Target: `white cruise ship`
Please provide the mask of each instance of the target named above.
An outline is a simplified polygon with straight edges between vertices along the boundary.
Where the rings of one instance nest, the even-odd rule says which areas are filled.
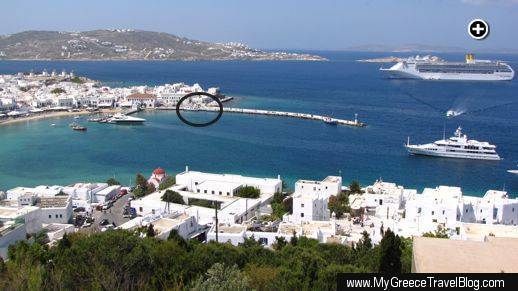
[[[144,119],[135,117],[134,117],[118,113],[117,113],[107,120],[108,123],[117,124],[140,124],[147,120]]]
[[[460,80],[489,81],[512,80],[514,77],[514,70],[507,63],[499,61],[481,60],[476,60],[472,54],[467,54],[465,62],[448,62],[435,57],[428,56],[422,57],[417,56],[409,58],[396,64],[389,68],[380,68],[381,71],[388,73],[391,78],[405,78],[433,80]]]
[[[500,160],[499,156],[496,152],[496,146],[492,145],[487,142],[482,142],[474,140],[468,140],[467,136],[462,133],[462,129],[460,126],[455,132],[454,136],[448,139],[444,138],[433,143],[418,145],[410,145],[409,140],[405,146],[409,153],[417,155],[424,155],[441,157],[470,159],[493,160]]]

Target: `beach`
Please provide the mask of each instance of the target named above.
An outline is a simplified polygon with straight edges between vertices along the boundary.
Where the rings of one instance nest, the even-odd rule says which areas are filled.
[[[9,118],[0,120],[0,126],[25,122],[50,118],[55,118],[73,116],[79,116],[97,114],[99,113],[104,114],[110,114],[120,112],[120,109],[103,109],[98,112],[93,112],[84,110],[75,112],[63,111],[53,112],[49,112],[36,114],[32,114],[28,116],[13,118]]]

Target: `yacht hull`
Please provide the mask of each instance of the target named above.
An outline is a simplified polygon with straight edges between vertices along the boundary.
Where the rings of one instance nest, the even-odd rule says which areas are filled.
[[[452,158],[462,159],[483,160],[490,160],[497,161],[502,159],[497,155],[485,155],[465,153],[451,152],[432,151],[428,150],[411,147],[405,146],[407,150],[410,154],[416,155],[431,156],[435,157]]]

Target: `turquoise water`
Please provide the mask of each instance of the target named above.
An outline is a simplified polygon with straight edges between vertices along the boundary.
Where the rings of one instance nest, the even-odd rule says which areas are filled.
[[[63,118],[34,121],[0,127],[0,189],[45,184],[68,184],[80,181],[103,181],[112,176],[127,184],[137,172],[148,174],[159,165],[171,172],[179,172],[187,165],[194,170],[275,177],[278,173],[292,184],[297,178],[316,179],[341,173],[346,181],[357,179],[363,184],[370,184],[377,178],[420,189],[440,185],[462,186],[466,193],[479,195],[490,189],[507,189],[513,195],[518,194],[518,177],[505,172],[518,164],[518,82],[450,82],[386,79],[378,72],[379,64],[356,63],[354,59],[379,56],[383,54],[318,52],[330,58],[329,62],[29,62],[0,61],[0,73],[47,69],[73,69],[77,74],[100,80],[112,87],[141,84],[155,85],[170,82],[200,83],[203,87],[218,86],[228,95],[235,96],[232,106],[293,111],[330,115],[351,120],[356,112],[369,126],[365,128],[333,127],[320,122],[274,117],[225,114],[217,124],[206,128],[193,128],[182,124],[173,112],[141,112],[137,116],[148,119],[143,126],[125,126],[85,123],[88,127],[87,133],[73,132],[68,126],[73,118]],[[416,144],[441,139],[444,125],[450,135],[458,125],[462,125],[470,137],[495,143],[504,160],[498,162],[458,160],[409,156],[402,146],[409,135]],[[445,112],[453,108],[467,111],[454,119],[445,119]],[[508,60],[516,70],[518,55],[489,56],[487,57]],[[450,60],[461,60],[463,55],[442,55]]]

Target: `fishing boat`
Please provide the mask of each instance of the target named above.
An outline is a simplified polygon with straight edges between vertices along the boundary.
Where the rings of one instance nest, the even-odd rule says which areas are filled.
[[[87,127],[82,126],[78,125],[74,126],[71,128],[76,131],[87,131]]]

